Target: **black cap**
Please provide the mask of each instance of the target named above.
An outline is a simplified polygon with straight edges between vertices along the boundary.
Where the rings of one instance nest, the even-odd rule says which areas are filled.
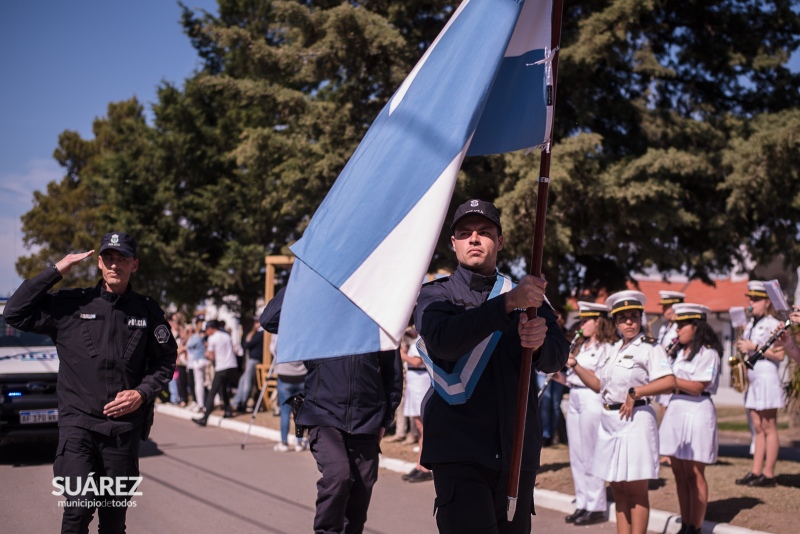
[[[472,215],[479,215],[488,219],[498,227],[499,233],[502,236],[502,229],[500,221],[500,215],[497,209],[492,203],[476,199],[472,199],[460,205],[456,210],[450,228],[452,233],[459,221],[465,217]]]
[[[103,236],[99,253],[100,255],[106,250],[115,250],[126,257],[135,257],[137,246],[135,240],[130,234],[122,232],[110,232]]]

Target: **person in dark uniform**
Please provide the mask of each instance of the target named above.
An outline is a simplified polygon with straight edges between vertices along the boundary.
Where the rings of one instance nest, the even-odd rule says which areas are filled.
[[[304,362],[308,372],[305,379],[304,400],[295,420],[296,425],[307,427],[309,448],[317,463],[321,476],[317,483],[316,511],[313,528],[316,534],[360,534],[364,530],[373,487],[378,477],[380,442],[391,423],[401,398],[403,384],[402,361],[398,350],[312,360]],[[277,334],[285,289],[283,287],[268,304],[260,318],[260,323],[267,332]]]
[[[452,276],[436,280],[422,286],[414,314],[414,323],[422,338],[420,351],[433,377],[434,384],[423,401],[422,415],[425,438],[421,454],[421,464],[432,471],[434,476],[436,521],[440,533],[530,533],[533,490],[542,445],[535,377],[529,392],[517,510],[512,522],[507,521],[507,493],[522,347],[533,349],[533,366],[547,373],[561,371],[567,360],[569,346],[545,297],[546,282],[539,277],[525,276],[515,287],[497,272],[496,261],[503,242],[499,213],[492,203],[473,199],[457,207],[451,227],[451,240],[459,265]],[[461,386],[439,376],[455,372],[465,381]],[[538,307],[538,317],[531,321],[520,311],[529,307]],[[469,369],[482,367],[482,373],[469,375]]]
[[[60,362],[57,390],[59,435],[53,474],[72,489],[85,483],[92,472],[98,488],[110,479],[114,481],[113,489],[67,497],[68,501],[77,501],[75,506],[65,506],[61,533],[87,533],[95,508],[98,512],[98,530],[101,534],[125,532],[126,507],[134,484],[130,477],[139,477],[138,460],[140,440],[147,437],[152,420],[152,403],[172,377],[177,355],[177,345],[163,312],[155,300],[132,291],[129,279],[138,267],[135,241],[128,233],[114,232],[102,237],[98,265],[103,277],[95,287],[47,292],[76,264],[92,255],[94,251],[68,255],[33,278],[25,281],[9,299],[4,312],[6,322],[21,330],[49,335],[56,346]],[[116,494],[118,480],[123,494]]]

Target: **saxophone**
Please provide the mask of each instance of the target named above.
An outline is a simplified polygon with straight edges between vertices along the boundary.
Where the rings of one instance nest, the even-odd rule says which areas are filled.
[[[736,354],[728,358],[728,363],[730,367],[730,374],[731,386],[738,392],[745,393],[749,386],[746,362],[747,355],[741,352],[737,349]],[[734,339],[741,339],[744,331],[744,327],[736,327]]]

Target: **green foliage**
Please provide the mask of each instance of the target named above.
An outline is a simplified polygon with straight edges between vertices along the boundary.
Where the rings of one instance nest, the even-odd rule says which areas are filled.
[[[160,86],[152,125],[147,125],[136,100],[109,105],[108,117],[96,120],[92,141],[64,131],[55,154],[66,176],[35,196],[35,206],[23,219],[26,241],[42,247],[39,253],[19,261],[18,270],[26,277],[70,251],[94,248],[107,228],[126,229],[139,239],[142,262],[135,286],[187,309],[208,296],[237,295],[241,313],[251,314],[263,287],[264,255],[286,253],[286,246],[297,240],[369,126],[455,9],[455,2],[439,0],[268,0],[220,0],[217,16],[183,7],[182,25],[204,65],[180,86]],[[797,132],[800,79],[782,66],[800,41],[800,18],[784,0],[764,4],[753,1],[574,0],[565,5],[544,271],[562,296],[575,289],[621,288],[632,272],[651,267],[707,279],[710,272],[725,272],[745,253],[764,260],[779,250],[796,260],[798,189]],[[517,154],[467,159],[460,172],[452,206],[474,196],[495,200],[503,211],[507,262],[529,256],[538,174],[538,156]],[[454,265],[445,225],[430,268]],[[94,279],[94,266],[88,266],[66,282],[82,285]]]

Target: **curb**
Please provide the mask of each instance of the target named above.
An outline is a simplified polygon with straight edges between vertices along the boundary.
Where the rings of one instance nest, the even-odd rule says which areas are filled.
[[[227,419],[217,415],[212,415],[208,417],[207,427],[215,427],[235,431],[245,435],[250,425],[242,421]],[[192,411],[169,404],[156,404],[154,409],[157,413],[188,420],[200,417],[200,413]],[[406,474],[416,467],[416,463],[387,457],[380,455],[379,467],[399,473]],[[272,441],[277,442],[281,441],[280,431],[253,424],[250,430],[250,435]],[[296,445],[296,437],[291,433],[287,440],[289,445]]]
[[[550,490],[535,488],[534,493],[535,505],[569,514],[575,510],[574,502],[576,497]],[[659,510],[651,509],[647,528],[648,532],[657,532],[665,534],[675,534],[679,531],[681,526],[679,514]],[[702,528],[703,533],[724,534],[770,534],[765,532],[735,526],[724,523],[716,523],[708,521],[704,521]],[[614,503],[610,503],[608,513],[610,523],[616,523],[616,509]]]
[[[553,510],[569,513],[574,511],[574,496],[550,490],[535,488],[534,504]],[[648,532],[658,532],[664,534],[676,534],[680,528],[680,516],[675,513],[651,509],[648,526]],[[716,523],[705,520],[702,528],[703,532],[717,534],[770,534],[762,531],[757,531],[724,523]],[[207,427],[216,427],[234,431],[245,434],[250,424],[241,421],[226,419],[216,415],[211,415],[208,419]],[[380,455],[379,467],[395,472],[406,474],[416,467],[416,463],[387,457]],[[187,420],[199,417],[199,413],[195,412],[169,404],[156,404],[154,410],[158,413]],[[272,441],[280,442],[280,431],[253,424],[249,435]],[[615,505],[611,502],[608,513],[610,522],[616,522],[615,513]],[[287,440],[291,446],[296,443],[296,438],[291,434]]]

